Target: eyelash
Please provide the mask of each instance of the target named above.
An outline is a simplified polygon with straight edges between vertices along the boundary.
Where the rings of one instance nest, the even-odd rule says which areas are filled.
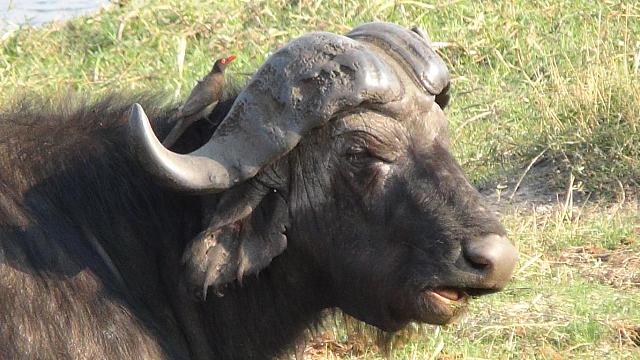
[[[356,162],[361,162],[367,160],[375,161],[379,161],[385,163],[390,163],[393,161],[381,157],[376,155],[370,151],[366,147],[358,146],[350,146],[347,150],[345,155],[349,161]]]
[[[351,146],[347,149],[346,153],[349,155],[360,154],[365,154],[369,153],[369,152],[366,147],[355,145],[357,146]]]

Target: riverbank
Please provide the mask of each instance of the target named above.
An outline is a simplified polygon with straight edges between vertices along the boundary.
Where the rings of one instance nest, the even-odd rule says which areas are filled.
[[[37,27],[54,22],[61,22],[72,18],[78,16],[94,14],[104,9],[111,4],[108,0],[59,0],[49,1],[27,0],[0,0],[0,39],[8,38],[13,32],[22,27]]]

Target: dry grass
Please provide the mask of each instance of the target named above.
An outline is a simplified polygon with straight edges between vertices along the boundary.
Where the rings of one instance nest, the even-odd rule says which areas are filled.
[[[626,321],[616,321],[618,322],[613,322],[609,325],[616,330],[618,338],[617,339],[618,343],[627,345],[632,346],[640,347],[640,327],[637,323],[633,324]]]
[[[565,264],[573,267],[579,270],[580,274],[586,279],[595,281],[612,286],[619,289],[627,289],[640,288],[640,255],[636,248],[628,247],[619,248],[614,250],[609,250],[596,246],[591,246],[587,247],[582,246],[578,247],[571,247],[563,251],[558,260],[558,264]]]
[[[558,189],[565,187],[564,179],[573,173],[577,189],[598,196],[611,196],[638,186],[640,150],[640,81],[637,66],[640,25],[640,5],[630,2],[602,1],[598,5],[574,1],[521,3],[485,3],[470,15],[464,36],[457,40],[458,47],[444,49],[443,53],[458,71],[454,88],[461,92],[463,105],[459,95],[454,98],[461,107],[454,109],[455,136],[467,167],[474,170],[474,178],[495,183],[495,173],[519,175],[524,167],[543,151],[544,156],[536,161],[552,161],[558,173],[550,173],[547,178]],[[464,114],[456,118],[458,111]]]

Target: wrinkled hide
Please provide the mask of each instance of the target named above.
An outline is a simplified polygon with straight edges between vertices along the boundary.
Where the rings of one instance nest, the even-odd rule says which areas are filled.
[[[143,166],[161,182],[184,192],[216,192],[252,177],[263,167],[289,152],[309,131],[320,127],[338,115],[372,110],[402,121],[431,108],[435,100],[449,85],[448,72],[445,65],[422,37],[413,32],[392,24],[371,23],[360,26],[345,36],[326,33],[312,33],[294,40],[271,56],[243,90],[210,140],[197,150],[185,155],[173,153],[164,148],[154,134],[142,107],[133,105],[130,114],[131,140],[132,150],[137,153]],[[185,253],[184,258],[191,283],[202,288],[204,295],[209,285],[217,289],[247,274],[257,273],[286,247],[285,223],[273,223],[258,236],[251,229],[250,214],[269,191],[264,185],[261,191],[255,187],[240,189],[241,196],[233,196],[241,209],[224,216],[228,220],[222,221],[215,216],[205,231],[195,239]],[[244,256],[248,247],[268,249],[255,261]]]

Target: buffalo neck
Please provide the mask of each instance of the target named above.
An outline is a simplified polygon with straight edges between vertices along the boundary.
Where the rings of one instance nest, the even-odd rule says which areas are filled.
[[[306,329],[314,326],[329,302],[324,296],[326,287],[309,265],[302,253],[293,246],[274,259],[268,267],[257,275],[249,276],[228,286],[220,297],[210,291],[205,303],[192,298],[171,296],[181,292],[184,284],[181,274],[182,266],[180,258],[188,241],[201,231],[200,225],[208,223],[207,215],[208,201],[205,196],[199,201],[191,195],[179,195],[174,191],[152,186],[153,190],[158,192],[150,199],[141,200],[149,205],[147,214],[135,214],[142,218],[149,217],[146,222],[151,227],[157,227],[155,233],[165,235],[155,239],[154,247],[157,254],[160,282],[168,287],[167,301],[170,305],[181,332],[191,348],[191,353],[194,357],[212,350],[215,359],[270,359],[288,349],[303,336]],[[209,130],[196,127],[185,135],[193,141],[175,144],[184,152],[191,151],[210,136]],[[165,117],[156,117],[154,127],[161,134],[170,130]],[[201,352],[193,348],[203,344],[193,344],[192,334],[207,343],[208,348]],[[223,102],[222,111],[226,112],[234,101],[228,100]],[[160,314],[161,309],[150,309],[153,314]],[[290,246],[296,239],[289,239]],[[153,298],[145,303],[153,304]]]
[[[322,311],[328,303],[323,294],[321,281],[314,276],[301,257],[293,251],[287,250],[273,261],[271,265],[258,275],[245,278],[242,283],[234,283],[226,288],[222,297],[210,293],[205,308],[207,328],[210,332],[211,343],[218,359],[267,359],[277,355],[301,339],[306,329],[316,325]]]

